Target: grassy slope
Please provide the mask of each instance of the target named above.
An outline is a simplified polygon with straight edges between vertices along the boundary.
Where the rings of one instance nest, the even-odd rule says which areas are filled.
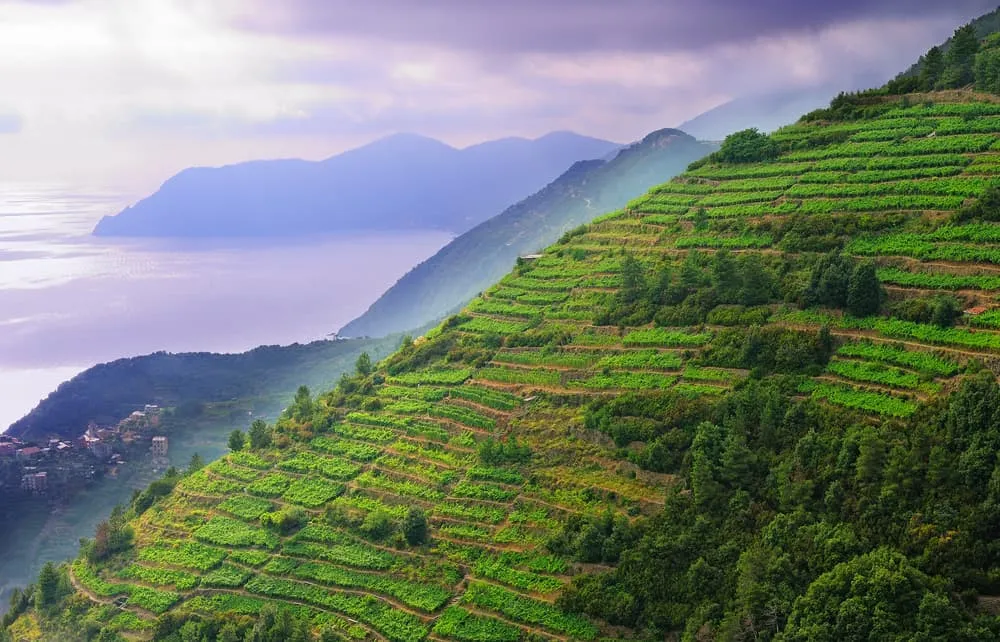
[[[345,413],[334,394],[321,398],[308,426],[287,417],[283,429],[293,437],[284,447],[216,463],[182,482],[174,493],[137,520],[138,564],[165,589],[118,577],[94,578],[84,563],[74,567],[74,577],[95,597],[132,594],[132,607],[141,617],[166,609],[255,611],[263,600],[277,600],[336,623],[358,635],[403,640],[454,636],[453,622],[464,617],[482,617],[499,640],[533,632],[545,639],[595,638],[602,625],[563,614],[550,603],[570,574],[584,569],[548,557],[541,544],[571,515],[656,513],[674,477],[637,470],[605,438],[582,428],[578,403],[598,396],[617,395],[631,389],[672,388],[692,396],[721,395],[749,374],[743,370],[706,368],[697,361],[723,330],[714,324],[674,328],[594,327],[593,310],[619,287],[624,249],[647,263],[679,264],[693,248],[709,254],[724,246],[740,254],[749,248],[794,266],[793,225],[827,225],[840,212],[861,226],[882,222],[877,236],[851,228],[846,239],[848,253],[876,257],[895,297],[920,294],[913,280],[946,290],[949,277],[961,277],[960,297],[992,308],[1000,288],[1000,268],[993,244],[1000,234],[994,223],[962,228],[945,225],[948,213],[981,193],[997,176],[1000,120],[985,116],[966,120],[958,117],[976,97],[967,94],[954,103],[900,109],[873,120],[845,124],[794,126],[777,136],[790,145],[821,130],[846,129],[847,141],[789,152],[773,163],[728,167],[707,165],[633,202],[624,213],[602,218],[508,277],[471,304],[467,312],[431,333],[423,346],[464,344],[476,361],[470,364],[434,362],[401,371],[376,388],[382,409]],[[771,324],[814,329],[828,323],[844,349],[829,370],[802,385],[802,393],[880,421],[913,412],[918,401],[950,388],[956,370],[946,365],[993,357],[1000,348],[1000,330],[959,328],[946,332],[884,318],[851,321],[832,311],[797,312],[772,305],[763,310]],[[353,529],[320,525],[320,507],[339,492],[332,504],[350,518],[381,508],[398,516],[410,505],[423,506],[431,518],[431,545],[415,548],[370,544]],[[474,446],[490,435],[515,435],[530,446],[534,457],[501,482],[481,480],[499,473],[477,470]],[[263,530],[255,518],[264,507],[305,506],[316,524],[290,537]],[[524,335],[548,330],[563,335],[557,351],[511,347]],[[900,178],[897,168],[935,168],[943,177]],[[691,218],[699,205],[708,211],[709,231],[695,234]],[[219,587],[218,568],[228,569],[233,586]],[[183,588],[165,573],[184,568]],[[888,375],[881,362],[897,362]]]
[[[651,133],[641,141],[623,150],[610,161],[581,161],[542,190],[459,236],[436,254],[410,271],[379,298],[363,315],[347,324],[338,332],[344,336],[381,336],[393,332],[409,331],[415,326],[437,321],[460,308],[480,292],[507,273],[519,255],[537,251],[553,242],[566,231],[590,220],[597,214],[619,208],[631,197],[682,171],[687,164],[715,150],[713,145],[697,142],[682,132],[670,129]]]

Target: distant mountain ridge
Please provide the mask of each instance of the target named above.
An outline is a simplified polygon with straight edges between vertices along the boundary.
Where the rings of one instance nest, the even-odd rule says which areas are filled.
[[[674,129],[662,129],[649,134],[640,141],[621,150],[610,160],[591,160],[577,162],[545,188],[463,234],[405,275],[385,293],[361,316],[341,328],[339,334],[343,336],[378,336],[405,331],[441,318],[458,308],[510,270],[519,255],[538,250],[552,243],[568,230],[587,222],[601,213],[621,207],[633,196],[681,172],[689,163],[715,150],[713,145],[699,142],[684,132]]]
[[[575,161],[602,157],[620,147],[617,143],[566,132],[554,132],[536,139],[506,138],[457,149],[439,141],[414,134],[396,134],[321,161],[292,159],[251,161],[220,167],[196,167],[183,170],[166,181],[158,191],[115,215],[103,217],[94,230],[95,236],[234,237],[298,236],[316,233],[434,229],[462,232],[547,184]]]

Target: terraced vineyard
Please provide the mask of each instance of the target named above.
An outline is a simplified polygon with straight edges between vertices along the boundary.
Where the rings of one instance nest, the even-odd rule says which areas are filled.
[[[873,117],[844,122],[803,122],[773,135],[784,151],[775,161],[735,164],[707,162],[569,235],[538,258],[526,261],[462,312],[382,364],[325,394],[289,409],[274,430],[275,445],[231,455],[190,476],[136,519],[136,558],[115,573],[77,561],[73,578],[93,599],[124,598],[137,634],[153,615],[167,611],[252,613],[271,601],[354,639],[502,641],[618,638],[636,633],[576,614],[555,598],[593,560],[557,544],[574,523],[631,524],[657,514],[678,482],[668,432],[643,411],[643,394],[693,415],[776,372],[797,401],[840,412],[843,419],[874,427],[912,416],[928,399],[951,390],[967,367],[995,366],[1000,344],[1000,219],[982,215],[1000,176],[1000,104],[965,94],[960,102],[910,105],[897,100]],[[428,520],[428,535],[409,542],[397,528],[417,507]],[[867,304],[861,293],[868,258],[873,260],[870,315],[851,316],[849,309]],[[980,315],[962,317],[962,308],[985,307]]]

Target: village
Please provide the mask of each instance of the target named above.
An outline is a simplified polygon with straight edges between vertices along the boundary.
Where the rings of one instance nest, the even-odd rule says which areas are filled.
[[[60,496],[69,489],[75,490],[101,477],[116,474],[119,466],[125,464],[127,459],[151,455],[153,467],[163,469],[167,468],[168,437],[157,432],[161,425],[162,411],[158,405],[146,404],[142,410],[136,410],[113,426],[100,426],[92,421],[80,436],[73,440],[52,438],[43,443],[26,442],[11,436],[0,434],[0,496],[10,497],[15,494]]]

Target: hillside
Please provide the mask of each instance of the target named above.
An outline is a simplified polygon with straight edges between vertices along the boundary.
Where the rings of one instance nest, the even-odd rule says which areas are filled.
[[[579,162],[542,190],[459,236],[432,257],[414,268],[389,289],[362,315],[339,330],[341,336],[382,336],[389,333],[408,331],[415,326],[438,320],[455,311],[510,270],[518,256],[538,251],[558,239],[565,232],[591,219],[598,213],[620,208],[633,196],[678,173],[690,162],[714,150],[715,146],[698,143],[682,131],[665,129],[650,134],[619,152],[607,162],[596,160]]]
[[[553,640],[696,635],[701,639],[845,640],[889,630],[886,639],[997,639],[1000,623],[987,608],[1000,594],[1000,550],[995,546],[1000,440],[1000,387],[992,370],[1000,347],[995,298],[1000,290],[1000,197],[990,188],[1000,180],[1000,105],[987,95],[954,92],[936,95],[934,103],[887,97],[850,121],[806,121],[766,138],[743,132],[683,176],[571,233],[536,260],[526,262],[437,330],[318,398],[299,397],[272,429],[258,425],[251,447],[176,480],[172,494],[137,503],[111,521],[71,569],[72,584],[97,603],[123,600],[125,612],[94,608],[86,621],[113,629],[147,631],[158,612],[178,614],[155,625],[160,640],[182,625],[206,632],[249,626],[238,614],[263,614],[261,622],[287,632],[306,624],[357,639]],[[974,304],[987,309],[972,317],[960,313]],[[288,615],[268,614],[267,603],[280,605]],[[13,626],[32,627],[32,611]]]
[[[249,404],[280,408],[290,400],[299,384],[324,389],[330,387],[342,373],[350,370],[360,353],[367,350],[374,357],[384,356],[398,345],[398,337],[375,341],[323,341],[287,346],[263,346],[238,354],[192,353],[159,353],[117,360],[91,367],[60,386],[43,400],[27,415],[10,426],[6,433],[27,440],[44,440],[50,437],[77,438],[91,421],[104,425],[114,424],[137,408],[149,403],[195,409],[201,404],[241,399]]]
[[[576,161],[602,157],[617,148],[618,144],[565,132],[556,132],[534,140],[507,138],[458,149],[432,139],[414,135],[395,135],[321,161],[287,160],[255,161],[214,168],[188,168],[166,181],[158,191],[114,216],[103,217],[93,232],[99,236],[229,237],[305,236],[319,233],[439,229],[460,233],[543,187]]]
[[[678,125],[677,128],[700,140],[711,140],[720,141],[732,132],[748,128],[756,128],[766,133],[795,122],[802,114],[824,106],[843,88],[825,87],[818,87],[804,90],[784,91],[740,97],[722,104]]]

